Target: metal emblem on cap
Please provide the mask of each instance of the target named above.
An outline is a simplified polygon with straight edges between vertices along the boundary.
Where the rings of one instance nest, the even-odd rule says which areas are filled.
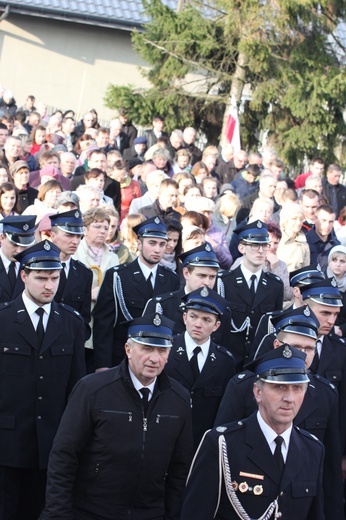
[[[283,357],[285,357],[287,359],[291,358],[293,354],[292,353],[291,349],[290,349],[289,345],[285,345],[284,348],[283,353]]]
[[[44,246],[43,246],[46,251],[49,251],[51,248],[51,246],[48,241],[45,241],[45,242]]]
[[[331,281],[331,285],[334,287],[338,286],[337,285],[337,283],[334,277],[333,277]]]
[[[26,231],[29,229],[29,226],[26,222],[23,226],[23,230]]]
[[[263,226],[262,227],[262,222],[261,221],[257,221],[257,226],[258,228],[262,228]]]
[[[200,293],[201,296],[203,297],[207,297],[209,296],[209,292],[206,286],[204,286]]]
[[[80,214],[78,210],[77,210],[74,215],[76,217],[74,218],[79,218],[80,216]]]
[[[309,307],[308,306],[304,309],[303,314],[308,317],[309,316],[311,315]]]
[[[160,221],[159,217],[156,217],[154,220],[155,223],[158,224],[160,223]]]
[[[156,314],[154,319],[153,321],[154,325],[159,326],[161,325],[161,320],[159,314]]]
[[[206,251],[210,252],[211,250],[211,248],[209,244],[207,243],[206,242],[205,249]]]

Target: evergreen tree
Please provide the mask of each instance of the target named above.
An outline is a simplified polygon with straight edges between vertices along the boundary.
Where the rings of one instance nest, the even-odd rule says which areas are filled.
[[[328,161],[335,160],[334,152],[345,134],[345,123],[343,117],[346,101],[345,47],[336,35],[337,24],[344,15],[345,2],[338,0],[226,0],[180,3],[178,11],[174,11],[158,0],[142,0],[149,19],[142,32],[134,31],[133,36],[133,47],[150,66],[148,71],[143,71],[152,85],[150,90],[138,90],[130,86],[120,87],[110,85],[105,96],[106,105],[112,108],[126,107],[131,117],[140,124],[149,124],[154,113],[164,114],[169,129],[193,125],[205,132],[210,143],[217,143],[232,97],[239,105],[245,84],[251,87],[251,100],[245,102],[241,121],[242,143],[247,148],[256,147],[258,133],[267,129],[269,142],[274,145],[282,158],[292,165],[296,165],[305,155],[321,155]]]

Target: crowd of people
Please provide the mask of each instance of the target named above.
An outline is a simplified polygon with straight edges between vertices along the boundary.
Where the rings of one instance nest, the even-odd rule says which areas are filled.
[[[230,518],[284,518],[344,520],[343,480],[346,476],[346,299],[346,193],[342,168],[319,157],[311,157],[309,170],[292,179],[273,148],[258,151],[234,150],[232,144],[196,146],[197,129],[190,127],[166,133],[164,117],[154,116],[151,129],[138,131],[123,108],[107,126],[100,126],[96,110],[90,110],[78,122],[72,109],[47,115],[46,107],[30,95],[19,109],[10,91],[4,91],[0,104],[0,315],[3,325],[0,346],[1,393],[0,398],[0,519],[7,520],[205,520]]]

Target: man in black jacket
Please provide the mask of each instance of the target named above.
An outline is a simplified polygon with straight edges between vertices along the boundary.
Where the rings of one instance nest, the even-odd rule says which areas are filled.
[[[185,483],[192,455],[192,436],[189,395],[186,389],[165,374],[164,369],[172,343],[172,322],[159,314],[137,318],[130,325],[125,346],[126,358],[118,367],[85,378],[75,387],[55,439],[49,462],[45,519],[84,520],[179,520]]]

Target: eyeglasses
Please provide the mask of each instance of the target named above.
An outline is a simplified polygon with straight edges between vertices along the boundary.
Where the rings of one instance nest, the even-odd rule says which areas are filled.
[[[243,244],[250,247],[252,251],[259,251],[261,247],[263,251],[268,251],[270,248],[270,244],[267,243],[263,244],[249,244],[245,243]]]
[[[297,344],[291,345],[287,344],[287,343],[280,340],[278,340],[282,345],[286,345],[290,347],[293,347],[300,351],[301,351],[306,354],[309,353],[315,352],[316,350],[316,345],[315,347],[296,345]]]

